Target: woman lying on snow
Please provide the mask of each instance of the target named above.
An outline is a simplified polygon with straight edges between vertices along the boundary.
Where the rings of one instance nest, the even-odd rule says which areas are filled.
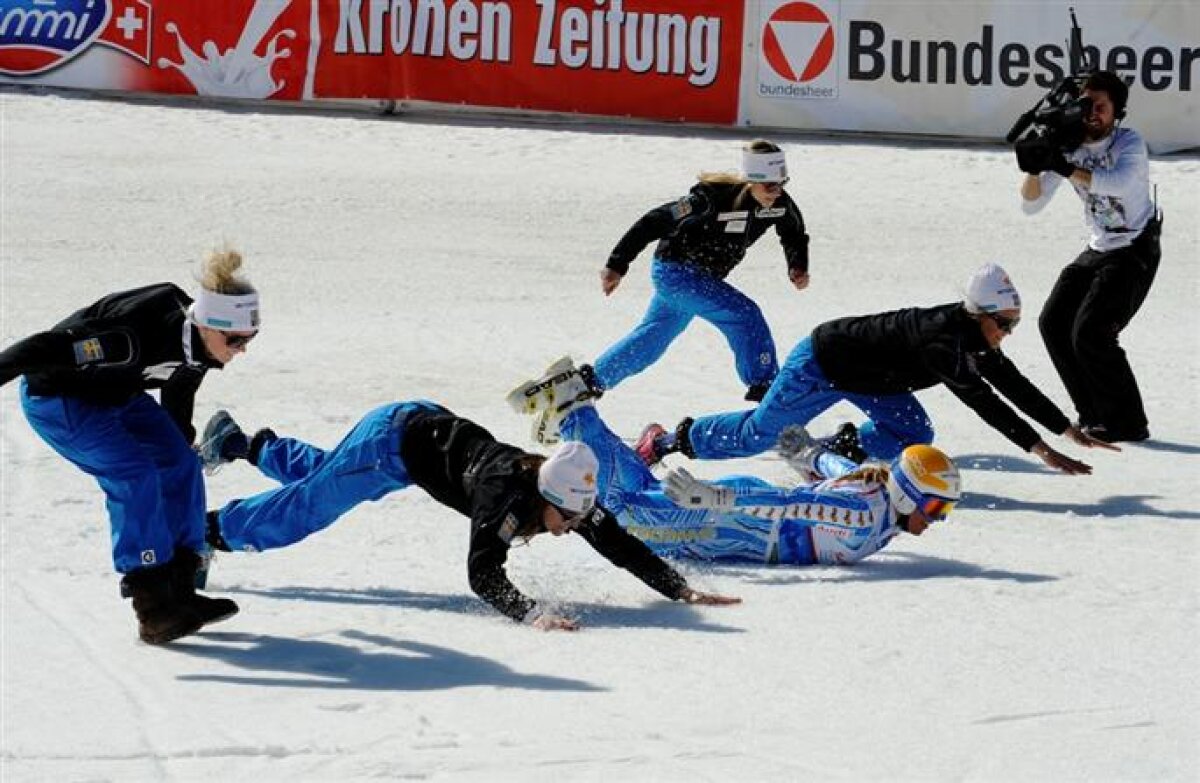
[[[827,449],[799,428],[788,430],[779,447],[784,456],[808,481],[794,488],[777,487],[752,476],[729,476],[713,482],[702,482],[678,467],[660,483],[636,453],[606,426],[585,391],[546,387],[541,395],[523,400],[520,408],[527,413],[551,412],[563,440],[586,443],[599,461],[600,503],[617,517],[618,522],[661,556],[718,561],[800,565],[853,563],[880,550],[902,531],[919,536],[931,523],[945,518],[960,496],[960,475],[952,460],[931,445],[911,445],[888,465],[882,463],[859,465]]]

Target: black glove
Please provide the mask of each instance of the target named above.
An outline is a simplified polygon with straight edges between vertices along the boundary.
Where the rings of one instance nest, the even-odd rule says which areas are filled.
[[[1050,164],[1055,151],[1043,138],[1033,138],[1020,141],[1014,147],[1018,165],[1021,171],[1032,175],[1036,175],[1050,169]]]
[[[1068,180],[1077,168],[1066,159],[1065,155],[1061,151],[1054,150],[1045,170],[1053,171]]]
[[[1020,170],[1032,175],[1036,175],[1046,171],[1052,171],[1059,174],[1065,178],[1069,178],[1076,168],[1067,161],[1062,150],[1052,144],[1045,139],[1036,137],[1018,142],[1015,146],[1015,152]]]

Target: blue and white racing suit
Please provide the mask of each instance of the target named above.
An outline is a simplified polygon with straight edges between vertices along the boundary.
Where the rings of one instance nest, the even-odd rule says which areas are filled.
[[[637,455],[606,426],[593,405],[584,405],[569,413],[560,425],[563,439],[583,441],[594,451],[600,464],[601,503],[615,515],[620,523],[660,556],[727,562],[800,565],[853,563],[882,549],[899,533],[884,484],[840,479],[858,466],[837,455],[825,451],[816,466],[825,480],[787,490],[751,476],[728,476],[713,483],[736,490],[735,510],[687,509],[677,506],[662,492],[661,485]]]

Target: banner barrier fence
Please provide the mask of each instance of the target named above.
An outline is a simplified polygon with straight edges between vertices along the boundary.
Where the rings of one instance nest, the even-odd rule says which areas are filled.
[[[732,127],[1001,139],[1016,118],[1065,73],[1068,7],[1059,4],[933,0],[338,0],[0,0],[0,83],[199,96],[217,99],[307,102],[338,101],[398,102],[516,113],[534,112]],[[1077,0],[1074,5],[1095,63],[1131,78],[1130,120],[1157,153],[1200,147],[1200,106],[1196,94],[1200,4],[1176,0]]]

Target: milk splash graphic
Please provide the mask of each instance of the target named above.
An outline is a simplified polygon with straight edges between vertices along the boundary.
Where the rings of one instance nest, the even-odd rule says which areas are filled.
[[[276,83],[271,74],[271,67],[276,60],[289,57],[292,51],[286,48],[276,51],[281,38],[296,38],[295,30],[284,29],[272,37],[263,56],[258,56],[253,53],[265,35],[293,0],[257,0],[236,45],[222,54],[213,40],[205,41],[200,47],[204,57],[200,56],[186,44],[177,26],[173,21],[166,24],[165,29],[176,37],[182,62],[177,63],[161,57],[157,62],[159,68],[176,68],[192,83],[198,95],[231,98],[265,99],[284,87],[285,79]]]

